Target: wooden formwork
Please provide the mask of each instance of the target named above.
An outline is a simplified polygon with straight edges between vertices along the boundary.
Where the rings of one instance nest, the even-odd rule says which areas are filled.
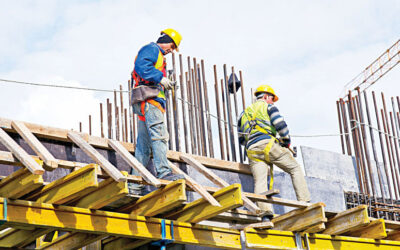
[[[245,164],[234,163],[169,151],[168,156],[176,172],[182,171],[172,162],[186,162],[188,167],[193,167],[213,182],[219,188],[202,186],[193,179],[185,175],[185,180],[169,181],[156,178],[133,157],[133,145],[64,130],[0,119],[0,141],[9,151],[0,151],[0,164],[19,166],[20,169],[4,177],[0,182],[0,216],[1,220],[0,247],[25,247],[35,242],[38,249],[77,249],[95,242],[104,249],[131,249],[163,238],[161,232],[164,228],[166,234],[165,239],[182,244],[190,244],[228,249],[241,249],[244,243],[248,248],[267,249],[315,248],[335,249],[339,244],[357,249],[378,247],[382,249],[400,248],[400,223],[368,218],[367,206],[361,206],[335,214],[325,212],[325,205],[321,203],[311,204],[272,197],[279,190],[272,190],[265,195],[242,192],[240,184],[231,185],[213,173],[212,169],[222,169],[245,173],[249,171]],[[55,158],[41,143],[40,138],[49,138],[75,144],[95,162],[89,163]],[[269,223],[261,223],[260,209],[255,205],[254,201],[259,201],[295,207],[291,212],[277,216]],[[142,176],[133,176],[119,169],[98,152],[98,147],[115,152],[131,167],[136,169]],[[141,183],[154,186],[156,190],[142,197],[138,197],[128,194],[128,182]],[[69,169],[70,174],[46,183],[41,175],[47,171],[53,171],[59,168]],[[9,133],[19,134],[36,155],[29,154],[13,140]],[[203,221],[224,221],[231,224],[226,228],[196,224]],[[197,192],[201,195],[200,199],[189,202],[187,198],[187,191]],[[250,211],[237,209],[243,205]],[[57,231],[67,232],[58,237]]]

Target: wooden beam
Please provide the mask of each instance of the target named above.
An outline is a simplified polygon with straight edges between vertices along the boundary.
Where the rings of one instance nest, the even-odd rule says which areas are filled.
[[[25,168],[21,168],[6,177],[0,181],[0,197],[4,197],[8,198],[17,199],[33,191],[38,189],[43,186],[43,179],[42,175],[36,175],[32,174],[29,170]]]
[[[176,173],[177,174],[183,175],[186,181],[187,185],[188,185],[194,190],[198,193],[213,206],[221,207],[221,206],[215,198],[209,193],[199,184],[193,179],[184,172],[178,167],[173,164],[174,163],[168,162],[170,167],[171,167],[172,171]]]
[[[74,232],[79,231],[84,233],[105,234],[112,236],[153,240],[158,240],[162,239],[161,230],[161,219],[151,218],[147,218],[143,216],[134,216],[127,214],[103,211],[98,210],[94,211],[88,209],[64,206],[62,205],[56,206],[49,204],[25,201],[13,200],[7,203],[8,210],[6,226],[17,225],[22,225],[39,226],[43,228],[59,229]],[[226,249],[241,249],[240,236],[239,231],[222,228],[199,225],[183,222],[173,221],[175,243],[180,244],[193,244],[201,246],[214,247]],[[165,220],[166,224],[166,239],[171,239],[171,220]],[[4,199],[0,198],[0,218],[4,218]]]
[[[324,234],[337,235],[345,233],[354,230],[358,229],[370,223],[367,210],[368,206],[366,205],[360,205],[360,206],[347,210],[337,214],[337,215],[327,221],[326,226],[326,230],[322,233]]]
[[[0,245],[3,249],[3,247],[10,248],[18,248],[23,247],[29,244],[37,238],[51,231],[53,231],[52,230],[48,228],[44,228],[31,230],[22,230],[11,228],[6,231],[1,232],[0,235]]]
[[[133,215],[153,216],[167,212],[174,208],[175,208],[187,201],[186,195],[185,180],[177,180],[173,182],[162,188],[156,190],[138,199],[134,204],[130,204],[118,210],[123,212],[128,211]]]
[[[233,184],[214,193],[213,196],[221,205],[221,207],[211,206],[209,204],[204,198],[194,201],[186,205],[180,210],[176,212],[167,215],[167,218],[174,219],[187,222],[196,223],[213,217],[225,211],[242,206],[243,202],[241,192],[241,184]]]
[[[313,226],[327,221],[324,210],[325,204],[321,202],[320,203],[316,203],[306,208],[302,208],[291,211],[285,214],[279,216],[271,220],[274,224],[274,230],[293,231],[302,231]]]
[[[99,167],[95,164],[90,164],[85,167],[71,173],[61,178],[54,181],[47,185],[41,190],[31,195],[26,199],[32,200],[36,199],[37,202],[57,204],[64,204],[71,201],[83,196],[89,193],[94,190],[98,187],[97,174],[96,170]]]
[[[31,132],[24,124],[23,122],[17,121],[12,121],[11,125],[40,158],[44,161],[45,166],[46,170],[53,170],[57,168],[58,164],[55,158]]]
[[[351,230],[347,235],[349,236],[365,238],[376,239],[382,239],[387,237],[387,236],[384,219],[379,219],[373,221],[367,225],[359,229],[355,230]]]
[[[310,233],[316,233],[324,231],[326,228],[325,223],[322,222],[322,223],[317,224],[304,230],[303,232]]]
[[[271,222],[257,222],[259,223],[255,223],[247,224],[237,225],[232,227],[233,229],[242,230],[246,228],[264,229],[269,229],[274,227],[274,224]]]
[[[78,232],[74,232],[72,233],[68,233],[61,236],[57,238],[54,241],[46,243],[35,249],[75,249],[79,248],[80,245],[84,246],[103,238],[107,236],[103,235],[100,236],[96,234],[82,233]]]
[[[149,172],[146,167],[141,164],[131,153],[118,142],[114,140],[110,139],[109,138],[108,143],[124,160],[142,176],[146,181],[148,183],[156,187],[160,187],[161,185],[160,181]]]
[[[78,133],[69,131],[71,132],[68,132],[68,138],[69,138],[76,144],[88,155],[99,165],[101,166],[104,171],[108,174],[116,181],[121,182],[126,181],[126,177],[121,174],[121,172],[106,159],[79,135]]]
[[[194,168],[215,184],[220,187],[226,187],[230,185],[224,180],[218,176],[211,170],[208,169],[199,162],[190,156],[185,154],[186,155],[181,155],[181,159]],[[248,198],[244,195],[242,197],[244,204],[244,206],[250,210],[251,211],[257,214],[263,212],[259,207]]]
[[[44,169],[25,152],[2,128],[0,128],[0,142],[9,150],[13,153],[18,160],[34,174],[38,174],[40,175],[44,173]]]
[[[115,182],[111,177],[99,183],[98,188],[94,189],[92,192],[87,194],[77,202],[74,206],[78,207],[94,209],[99,209],[123,197],[129,193],[127,181],[123,182]],[[124,176],[126,176],[129,174],[125,171],[121,171]]]

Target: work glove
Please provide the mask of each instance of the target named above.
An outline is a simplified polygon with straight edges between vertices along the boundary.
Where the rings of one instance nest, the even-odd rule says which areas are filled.
[[[175,83],[168,78],[167,77],[163,77],[161,80],[160,84],[167,90],[169,90],[173,88],[175,84],[173,84]]]
[[[289,136],[285,137],[283,137],[279,138],[279,144],[283,147],[289,148],[291,143],[291,140]]]

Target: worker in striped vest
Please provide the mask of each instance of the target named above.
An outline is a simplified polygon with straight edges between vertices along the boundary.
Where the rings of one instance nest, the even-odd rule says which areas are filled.
[[[240,116],[238,122],[239,142],[246,147],[246,151],[249,161],[254,180],[254,193],[260,194],[272,188],[273,184],[273,165],[277,166],[290,175],[298,201],[310,201],[310,195],[301,167],[294,158],[289,149],[291,142],[287,125],[274,103],[279,100],[273,89],[267,85],[261,85],[256,90],[255,94],[257,101],[245,109]],[[273,212],[271,204],[258,202],[257,204],[261,209],[265,211],[263,220],[268,221],[273,218]],[[268,187],[268,172],[270,176],[270,184]],[[275,137],[278,133],[280,137],[279,140]]]
[[[166,61],[164,56],[175,50],[178,51],[178,47],[182,39],[181,35],[175,29],[166,29],[162,31],[156,43],[152,42],[141,48],[136,56],[134,69],[132,73],[132,83],[134,87],[131,95],[132,105],[134,113],[138,115],[138,134],[135,155],[139,162],[146,166],[148,165],[151,153],[153,154],[153,164],[157,173],[157,178],[172,180],[183,179],[183,176],[174,174],[169,166],[167,158],[168,141],[169,137],[165,123],[164,117],[166,102],[165,92],[174,87],[174,82],[166,76]],[[130,193],[142,195],[144,187],[143,185],[131,183],[129,186]],[[130,174],[139,175],[133,168]]]

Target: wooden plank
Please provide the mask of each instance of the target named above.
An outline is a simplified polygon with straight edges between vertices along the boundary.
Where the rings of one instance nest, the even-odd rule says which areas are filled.
[[[55,241],[43,244],[42,246],[35,248],[38,249],[76,249],[78,244],[79,245],[87,245],[99,239],[101,239],[107,236],[101,235],[103,236],[101,236],[94,234],[84,233],[75,232],[71,233],[68,233],[61,236],[55,239]]]
[[[400,241],[400,231],[396,230],[388,230],[387,233],[387,237],[384,239],[387,240]]]
[[[83,196],[89,193],[94,190],[98,187],[97,174],[96,170],[99,167],[95,164],[90,164],[85,167],[73,172],[70,174],[54,181],[44,187],[43,189],[36,193],[31,195],[26,199],[31,200],[36,199],[37,202],[57,204],[64,204],[71,201]]]
[[[114,140],[108,139],[108,143],[124,160],[142,176],[146,181],[148,183],[156,187],[160,187],[162,185],[161,184],[156,177],[155,177],[148,171],[146,167],[141,164],[131,153],[118,142]]]
[[[25,152],[2,128],[0,128],[0,142],[9,150],[13,153],[18,160],[34,174],[38,174],[40,175],[44,173],[44,169]]]
[[[240,225],[236,225],[231,228],[233,229],[242,230],[246,228],[264,229],[269,229],[274,227],[274,224],[271,222],[257,222],[259,223],[244,224]]]
[[[322,222],[322,223],[317,224],[304,230],[303,232],[310,233],[316,233],[324,231],[326,228],[325,223]]]
[[[11,125],[40,158],[44,161],[45,166],[46,170],[50,170],[50,171],[55,169],[58,167],[58,163],[54,157],[43,145],[29,130],[24,124],[23,122],[17,121],[12,121]]]
[[[382,239],[387,237],[387,236],[384,219],[379,219],[373,221],[364,227],[361,228],[356,230],[352,230],[348,233],[346,235],[350,236],[363,238],[378,239]]]
[[[220,187],[226,187],[230,185],[224,180],[218,176],[211,170],[208,169],[199,162],[193,158],[186,154],[180,156],[180,158],[184,161],[189,165],[196,169],[197,171],[201,173],[211,181]],[[244,204],[245,207],[257,214],[264,212],[254,203],[248,198],[244,195],[242,197]]]
[[[247,174],[251,175],[251,171],[248,164],[239,163],[216,159],[200,156],[192,155],[194,158],[207,167],[229,171]],[[65,141],[69,142],[70,140],[68,137],[69,130],[40,125],[26,122],[24,122],[25,126],[36,136],[40,138],[52,139],[58,141]],[[108,139],[94,136],[90,136],[86,133],[82,133],[83,138],[91,145],[95,147],[107,149],[111,149],[108,144]],[[11,125],[12,120],[0,117],[0,127],[9,132],[16,132]],[[170,160],[175,161],[182,162],[180,159],[181,152],[172,151],[168,151],[167,156]],[[123,142],[119,142],[130,152],[134,152],[134,144]]]
[[[32,174],[29,170],[25,168],[21,168],[6,177],[0,181],[0,197],[4,197],[8,198],[17,199],[43,186],[43,179],[42,175],[36,175]]]
[[[186,205],[180,210],[176,212],[167,215],[166,217],[171,219],[175,219],[179,221],[183,221],[187,222],[196,223],[213,217],[220,213],[243,205],[243,202],[241,192],[241,184],[233,184],[218,191],[213,194],[213,196],[221,205],[221,207],[211,206],[209,204],[204,198],[199,199],[190,203]]]
[[[347,210],[337,214],[337,215],[327,221],[326,226],[326,230],[323,231],[323,234],[337,235],[345,233],[354,230],[358,229],[370,223],[367,210],[368,206],[366,205],[360,205],[360,206]]]
[[[76,144],[88,155],[99,165],[101,166],[104,171],[108,174],[116,181],[121,182],[126,181],[126,177],[114,166],[97,151],[78,134],[74,132],[68,132],[68,138],[69,138]]]
[[[137,200],[134,204],[130,204],[118,210],[123,212],[128,211],[133,215],[154,216],[169,211],[174,208],[182,204],[187,200],[186,195],[185,180],[177,180],[173,182],[162,188],[156,190],[144,196]]]
[[[99,183],[98,188],[89,193],[79,200],[74,206],[78,207],[94,209],[99,209],[123,197],[129,193],[127,181],[123,182],[115,182],[111,177]],[[126,176],[129,174],[122,170],[122,174]]]
[[[117,249],[119,250],[132,249],[136,249],[141,246],[142,246],[151,242],[151,240],[134,240],[127,238],[116,238],[118,239],[114,239],[111,241],[103,243],[103,249],[101,250],[113,250]]]
[[[279,216],[271,220],[274,224],[274,230],[293,231],[302,231],[308,228],[313,226],[327,221],[324,211],[325,204],[321,202],[313,204],[306,208],[302,208],[291,211],[285,214]]]
[[[188,185],[194,190],[198,193],[213,206],[221,207],[221,206],[215,198],[209,193],[199,184],[193,179],[184,172],[178,167],[173,164],[174,163],[169,162],[169,165],[173,171],[174,172],[177,174],[183,175],[186,181],[187,185]]]
[[[61,228],[66,231],[100,234],[107,234],[111,236],[115,236],[153,240],[157,240],[162,239],[161,232],[161,219],[153,218],[147,218],[143,216],[134,216],[127,214],[97,210],[93,211],[89,209],[70,207],[61,205],[57,206],[50,204],[16,200],[12,200],[7,203],[8,211],[6,226],[15,225],[28,225],[54,229]],[[184,222],[173,221],[175,243],[180,244],[195,244],[201,246],[214,247],[226,249],[241,249],[239,231],[216,227],[192,224]],[[166,224],[166,238],[171,240],[171,220],[165,220]],[[0,218],[4,217],[4,199],[0,198]]]

